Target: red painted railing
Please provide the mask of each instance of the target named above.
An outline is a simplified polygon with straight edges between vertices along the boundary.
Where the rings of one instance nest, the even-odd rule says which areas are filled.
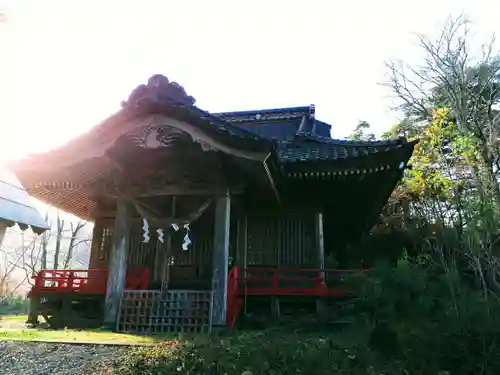
[[[238,267],[234,266],[230,271],[228,275],[227,300],[227,308],[226,323],[229,328],[233,327],[242,304],[242,299],[238,295]]]
[[[331,285],[337,283],[339,277],[348,273],[360,272],[364,272],[368,270],[311,269],[257,268],[248,268],[243,270],[244,276],[240,278],[240,294],[268,296],[283,296],[287,295],[304,296],[344,296],[350,294],[346,291]]]
[[[77,293],[94,294],[106,294],[107,284],[108,269],[90,269],[88,270],[41,270],[37,275],[32,277],[34,281],[34,285],[31,292]],[[146,267],[139,269],[132,269],[127,272],[125,289],[130,290],[135,290],[146,289],[149,281],[149,271]]]
[[[252,268],[242,269],[240,273],[238,267],[234,266],[230,271],[228,275],[227,300],[227,314],[226,321],[228,327],[233,327],[243,302],[240,295],[279,296],[308,296],[325,297],[329,296],[336,297],[345,296],[350,293],[337,286],[344,275],[359,272],[365,272],[369,270],[310,269],[258,268]]]

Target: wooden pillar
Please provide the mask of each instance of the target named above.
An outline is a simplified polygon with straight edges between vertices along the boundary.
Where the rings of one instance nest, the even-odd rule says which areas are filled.
[[[273,296],[271,299],[271,314],[275,317],[280,317],[280,301],[279,296]]]
[[[237,245],[236,264],[240,270],[240,272],[247,268],[247,215],[242,215],[237,221]]]
[[[246,291],[247,286],[246,281],[247,274],[246,270],[248,265],[248,218],[247,214],[242,214],[242,216],[238,218],[237,225],[237,240],[236,261],[235,265],[239,268],[238,272],[239,278],[243,277],[244,280],[243,285]],[[245,315],[247,314],[247,299],[245,295],[244,303],[244,307]],[[239,281],[237,285],[240,285]]]
[[[316,236],[317,258],[317,262],[318,268],[322,269],[321,276],[324,281],[325,280],[325,276],[324,272],[325,266],[324,241],[323,217],[323,212],[318,212],[315,216]]]
[[[40,297],[37,293],[31,293],[31,294],[28,301],[28,317],[26,323],[35,326],[39,324],[39,318],[38,320],[39,315]]]
[[[215,327],[221,327],[226,325],[227,302],[227,287],[229,259],[229,244],[230,222],[230,208],[231,204],[230,195],[219,197],[215,200],[215,214],[214,237],[213,265],[212,284],[213,295],[212,318],[212,325]]]
[[[103,221],[101,218],[97,218],[94,223],[93,234],[92,232],[91,249],[89,263],[89,269],[99,269],[104,267],[100,264],[103,260],[101,257],[101,248],[103,240]]]
[[[110,254],[108,266],[108,271],[107,290],[105,300],[104,322],[106,326],[115,327],[121,300],[125,285],[127,268],[127,258],[130,239],[131,219],[131,206],[129,201],[122,199],[118,199],[114,227],[113,238],[113,242]]]
[[[317,212],[315,216],[316,238],[317,260],[317,265],[320,270],[321,283],[326,283],[324,270],[325,268],[324,242],[323,216],[323,212]],[[325,315],[326,311],[326,306],[324,298],[318,298],[316,304],[316,308],[317,312],[321,315]]]
[[[169,289],[171,270],[172,244],[172,228],[170,227],[165,229],[164,239],[165,245],[164,256],[161,277],[161,291],[166,293]],[[176,196],[171,196],[171,217],[175,217],[176,211]]]

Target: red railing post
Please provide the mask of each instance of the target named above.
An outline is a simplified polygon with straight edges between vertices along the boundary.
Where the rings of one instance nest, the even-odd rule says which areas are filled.
[[[43,279],[45,271],[46,270],[40,270],[40,272],[36,275],[35,280],[35,289],[37,290],[41,290],[43,287]]]
[[[146,289],[148,285],[149,279],[149,269],[147,268],[145,268],[143,272],[142,277],[141,289]]]
[[[236,271],[236,266],[235,266],[229,271],[228,276],[227,284],[226,309],[226,325],[231,328],[232,322],[233,310],[234,300],[233,302],[234,296],[233,297],[234,291],[234,278]]]
[[[72,271],[68,271],[67,282],[67,289],[73,289],[74,273]]]
[[[238,283],[238,277],[239,271],[237,266],[234,266],[233,284],[233,293],[236,293],[237,295]]]
[[[272,288],[275,292],[279,290],[279,269],[277,269],[273,271],[273,275]]]

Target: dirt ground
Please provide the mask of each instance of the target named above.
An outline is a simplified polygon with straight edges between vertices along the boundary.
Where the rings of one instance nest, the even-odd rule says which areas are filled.
[[[0,366],[2,375],[80,375],[105,374],[103,368],[120,356],[124,354],[130,348],[124,347],[93,345],[81,345],[50,343],[41,343],[18,341],[4,341],[0,343]]]

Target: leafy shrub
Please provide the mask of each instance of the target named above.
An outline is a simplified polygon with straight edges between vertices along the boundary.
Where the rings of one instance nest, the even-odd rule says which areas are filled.
[[[28,302],[26,299],[20,296],[6,296],[0,298],[0,314],[23,314],[27,312]]]
[[[303,330],[292,331],[300,325],[300,319],[292,326],[248,332],[236,331],[220,336],[185,338],[164,345],[136,350],[125,359],[116,363],[114,373],[123,375],[143,373],[156,374],[202,375],[223,374],[232,375],[283,374],[335,374],[438,375],[499,374],[500,368],[500,302],[492,292],[471,281],[456,260],[422,254],[411,257],[403,253],[398,261],[390,260],[379,262],[367,273],[354,273],[343,282],[357,296],[346,303],[354,322],[350,327],[330,332],[331,326],[320,333]]]
[[[125,375],[144,373],[153,374],[209,375],[223,374],[232,375],[258,375],[263,374],[282,375],[297,374],[306,375],[357,374],[361,375],[385,373],[388,368],[384,365],[375,370],[376,360],[363,341],[355,335],[308,335],[272,330],[248,333],[237,332],[224,337],[202,337],[192,340],[180,340],[174,344],[162,345],[152,348],[140,349],[130,354],[125,361],[120,361],[117,365],[115,373]]]
[[[397,347],[390,353],[382,353],[405,363],[405,367],[417,374],[433,374],[446,370],[453,374],[485,373],[489,374],[500,373],[500,348],[498,344],[500,337],[500,304],[497,298],[467,283],[455,267],[442,269],[427,260],[413,261],[404,257],[395,268],[386,263],[377,265],[369,274],[360,274],[352,276],[349,282],[358,297],[357,301],[359,324],[372,327],[372,338],[381,326],[387,327],[381,336],[390,337],[390,331],[394,332]],[[388,345],[383,340],[379,342],[371,341],[374,350],[380,353]]]

